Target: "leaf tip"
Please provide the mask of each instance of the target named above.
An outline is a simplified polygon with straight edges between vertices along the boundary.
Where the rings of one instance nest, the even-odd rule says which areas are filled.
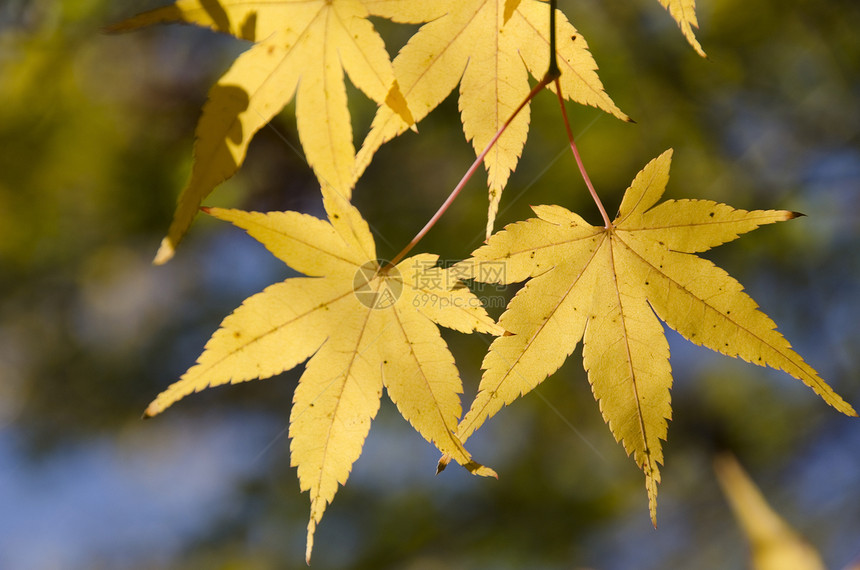
[[[787,218],[788,220],[806,216],[806,215],[800,212],[789,211],[788,213],[787,211]]]
[[[312,517],[308,525],[308,533],[306,547],[305,560],[307,565],[310,566],[310,563],[314,540],[314,535],[316,523]]]
[[[486,332],[494,336],[510,336],[511,333],[504,328],[499,325],[495,323],[492,327],[487,327],[490,329]]]
[[[162,241],[153,261],[153,265],[163,265],[172,259],[175,253],[175,244],[169,237],[165,237]]]
[[[837,410],[850,417],[858,417],[857,411],[848,403],[843,401],[844,405],[839,407],[835,406]]]
[[[649,510],[650,518],[652,525],[656,531],[658,527],[657,522],[656,501],[656,497],[649,497]]]
[[[471,474],[483,477],[491,477],[498,480],[498,474],[494,470],[490,468],[473,461],[471,461],[464,466]]]
[[[654,528],[657,529],[657,489],[658,477],[646,474],[646,488],[648,493],[649,511],[651,521]]]
[[[451,458],[450,455],[445,454],[438,460],[436,471],[436,475],[438,475],[443,471],[444,471],[450,462]]]

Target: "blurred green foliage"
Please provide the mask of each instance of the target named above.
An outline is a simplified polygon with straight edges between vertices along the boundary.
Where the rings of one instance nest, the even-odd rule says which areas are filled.
[[[138,417],[150,399],[192,364],[216,324],[244,298],[287,274],[282,265],[232,228],[199,219],[174,261],[161,269],[149,265],[189,170],[194,125],[208,88],[245,44],[190,27],[168,26],[115,37],[100,32],[105,25],[160,3],[89,0],[8,0],[0,6],[0,426],[0,439],[22,441],[16,464],[0,463],[0,471],[28,473],[67,450],[107,440],[122,448],[130,433],[160,450],[190,424],[143,424]],[[470,451],[500,473],[500,481],[477,481],[453,469],[434,479],[435,456],[390,409],[383,408],[355,471],[319,530],[314,568],[726,568],[744,563],[743,543],[709,469],[712,451],[729,447],[746,463],[775,507],[817,547],[832,566],[847,565],[860,535],[860,462],[847,451],[859,441],[857,423],[839,417],[808,390],[785,376],[710,355],[673,337],[674,403],[658,516],[660,531],[650,529],[641,474],[611,439],[576,357],[530,396],[501,412],[470,443]],[[761,230],[712,256],[743,283],[812,365],[852,404],[860,402],[858,266],[860,185],[860,5],[854,2],[699,0],[700,39],[710,59],[698,58],[656,1],[561,1],[561,7],[588,41],[609,94],[637,123],[623,124],[592,109],[571,107],[574,131],[589,172],[610,211],[640,166],[670,146],[676,151],[667,197],[707,198],[746,208],[786,208],[805,212],[809,217]],[[176,538],[176,545],[117,540],[111,568],[287,568],[301,565],[307,505],[289,465],[285,426],[296,375],[199,394],[168,413],[199,426],[240,424],[244,415],[269,421],[248,471],[232,484],[239,497]],[[448,99],[420,128],[383,147],[355,191],[355,201],[371,224],[381,253],[391,257],[426,222],[474,158],[461,133],[454,99]],[[554,98],[544,93],[535,101],[530,140],[502,200],[498,226],[530,216],[529,204],[558,203],[597,219],[568,151]],[[318,191],[301,158],[291,108],[256,137],[242,173],[214,193],[209,203],[256,209],[296,209],[319,214]],[[462,259],[482,241],[487,195],[480,175],[420,246],[447,259]],[[473,396],[487,339],[447,334],[466,383],[465,404]],[[152,490],[180,498],[197,483],[180,479]],[[379,22],[393,52],[410,28]],[[43,493],[54,497],[78,475],[72,471],[50,480]],[[353,109],[358,133],[364,133],[375,109],[368,103]],[[97,566],[105,553],[83,551],[81,568]],[[5,510],[8,519],[25,518],[27,513]]]

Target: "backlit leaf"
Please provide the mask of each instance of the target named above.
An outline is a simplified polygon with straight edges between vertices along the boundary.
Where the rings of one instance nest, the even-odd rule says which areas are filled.
[[[436,255],[418,254],[393,267],[379,266],[371,233],[358,211],[339,195],[323,187],[324,202],[329,221],[294,212],[257,213],[210,208],[209,213],[243,228],[288,265],[307,275],[275,284],[251,297],[222,322],[195,365],[150,404],[145,415],[155,416],[186,395],[213,386],[269,377],[292,368],[310,357],[295,393],[290,420],[291,459],[298,472],[301,490],[310,492],[311,506],[307,550],[310,558],[314,532],[339,485],[345,484],[379,407],[383,386],[400,412],[424,438],[476,474],[494,476],[493,471],[474,462],[454,434],[461,411],[459,394],[463,391],[457,367],[435,323],[464,332],[478,331],[498,334],[502,331],[486,313],[477,297],[436,264]]]
[[[471,142],[476,154],[480,154],[515,109],[530,92],[529,75],[541,80],[549,67],[549,5],[535,0],[451,0],[429,3],[389,0],[368,3],[371,11],[397,20],[418,23],[430,20],[409,41],[393,62],[398,87],[406,99],[414,121],[420,121],[443,101],[456,86],[460,85],[459,108],[466,138]],[[584,39],[558,10],[557,55],[562,74],[560,79],[563,96],[579,103],[599,108],[624,120],[629,118],[609,99],[596,73],[597,68]],[[507,129],[484,160],[488,175],[490,202],[488,221],[488,236],[491,230],[501,195],[511,173],[516,167],[528,134],[529,110],[527,106]],[[383,105],[379,110],[356,159],[356,178],[361,175],[381,145],[409,129],[413,125],[395,110]],[[393,12],[402,5],[424,5],[408,17],[405,11],[396,16]]]
[[[695,11],[695,0],[659,0],[660,4],[669,11],[670,15],[676,20],[684,36],[700,56],[706,57],[704,50],[696,38],[693,28],[698,28],[698,23]]]
[[[459,266],[479,281],[505,283],[529,280],[509,304],[498,323],[508,332],[494,341],[482,365],[485,370],[476,398],[459,426],[457,434],[463,442],[490,417],[554,373],[582,339],[584,367],[603,416],[617,440],[645,473],[651,516],[656,522],[656,497],[663,457],[661,440],[667,439],[667,420],[671,419],[669,349],[660,320],[694,343],[755,364],[783,370],[808,385],[831,406],[848,415],[856,415],[854,409],[837,395],[795,351],[735,279],[709,261],[694,255],[767,224],[791,219],[799,215],[788,211],[745,211],[707,200],[670,200],[654,206],[663,194],[668,179],[671,150],[649,163],[637,176],[625,194],[616,219],[609,227],[593,226],[560,206],[535,206],[536,218],[513,224],[496,234]],[[480,268],[486,263],[505,264],[490,280]]]
[[[252,137],[295,97],[298,132],[303,150],[321,185],[330,186],[348,198],[352,189],[355,152],[344,78],[344,70],[354,85],[379,104],[387,101],[389,108],[411,122],[408,110],[394,83],[393,69],[382,39],[367,18],[369,14],[363,0],[277,0],[265,2],[249,2],[245,0],[178,0],[175,4],[140,15],[112,27],[112,31],[123,31],[161,22],[186,22],[256,42],[239,57],[211,90],[197,127],[191,178],[180,196],[173,221],[156,257],[156,263],[164,263],[172,257],[176,246],[188,229],[201,203],[217,185],[233,175],[244,161]]]

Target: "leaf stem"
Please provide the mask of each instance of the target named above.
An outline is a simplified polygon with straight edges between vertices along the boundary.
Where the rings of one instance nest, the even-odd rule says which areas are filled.
[[[555,84],[564,124],[567,134],[570,146],[582,177],[593,199],[597,206],[604,221],[606,230],[612,228],[612,223],[588,175],[574,139],[566,111],[566,110],[559,80],[555,78]]]
[[[551,80],[556,80],[562,75],[557,61],[557,53],[556,48],[557,44],[556,39],[556,20],[557,0],[550,0],[550,50],[548,70],[545,76]]]
[[[528,95],[513,112],[490,141],[487,146],[478,156],[445,201],[427,223],[416,235],[381,271],[386,271],[401,261],[429,231],[438,221],[451,205],[474,174],[487,155],[501,136],[523,108],[535,97],[537,93],[547,86],[554,79],[547,75],[532,89]]]

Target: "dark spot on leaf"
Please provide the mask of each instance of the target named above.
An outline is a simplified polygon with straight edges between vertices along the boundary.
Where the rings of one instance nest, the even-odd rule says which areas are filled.
[[[714,214],[716,213],[713,212],[709,213],[710,218],[711,217],[713,217],[716,215]]]

